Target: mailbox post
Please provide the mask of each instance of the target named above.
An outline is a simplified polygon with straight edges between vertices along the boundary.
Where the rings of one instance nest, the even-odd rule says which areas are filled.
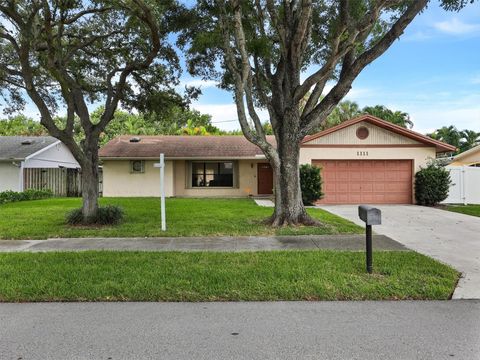
[[[368,273],[372,273],[373,265],[372,267],[373,260],[372,237],[372,225],[381,225],[381,210],[367,205],[360,205],[358,209],[359,216],[366,224],[366,267]]]

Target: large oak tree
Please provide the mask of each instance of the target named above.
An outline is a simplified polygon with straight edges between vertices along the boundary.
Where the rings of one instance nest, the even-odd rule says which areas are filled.
[[[174,51],[167,41],[171,28],[170,20],[176,18],[178,8],[174,0],[0,0],[0,93],[8,110],[15,111],[21,109],[28,99],[36,105],[41,117],[41,123],[51,135],[62,141],[70,150],[82,168],[83,215],[85,219],[94,216],[98,209],[98,157],[99,137],[114,116],[115,111],[119,105],[143,107],[148,100],[163,92],[170,95],[178,75],[178,62]],[[104,110],[96,120],[92,120],[89,108],[90,103],[101,103]],[[81,143],[75,142],[75,124],[79,120],[84,135]],[[66,122],[55,121],[55,116],[59,111],[62,116],[66,111]]]
[[[307,214],[302,202],[299,180],[299,152],[302,139],[314,129],[319,128],[350,89],[355,78],[370,64],[384,53],[397,40],[412,21],[428,4],[429,0],[340,0],[336,1],[320,0],[200,0],[192,10],[192,26],[184,34],[181,45],[187,46],[188,52],[189,71],[195,75],[219,80],[222,87],[231,91],[235,100],[239,122],[246,138],[261,148],[275,171],[275,211],[269,222],[277,227],[286,224],[310,224],[315,223]],[[257,110],[266,107],[276,140],[276,147],[267,141]],[[448,10],[459,10],[469,1],[463,0],[444,0],[442,4]],[[327,83],[333,83],[331,90],[326,92]]]

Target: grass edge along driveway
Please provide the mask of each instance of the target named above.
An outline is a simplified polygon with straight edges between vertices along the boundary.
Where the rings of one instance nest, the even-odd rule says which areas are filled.
[[[448,211],[455,212],[467,215],[473,216],[480,217],[480,205],[447,205],[446,208]]]
[[[36,253],[0,253],[0,302],[48,301],[266,301],[289,300],[444,300],[450,298],[460,274],[450,267],[415,252],[376,252],[374,259],[374,272],[371,276],[365,273],[365,261],[363,252],[343,252],[327,250],[310,251],[283,251],[226,253],[210,252],[119,252],[103,251]]]
[[[60,237],[112,237],[207,236],[276,235],[342,234],[363,232],[362,228],[347,220],[320,209],[307,209],[310,214],[321,221],[325,225],[320,227],[309,227],[303,226],[274,229],[261,222],[273,213],[273,209],[256,205],[252,199],[242,198],[230,199],[208,198],[170,198],[166,200],[167,224],[167,232],[160,231],[160,202],[158,198],[100,198],[100,205],[118,205],[125,210],[125,220],[121,225],[101,227],[87,227],[69,226],[65,224],[65,213],[81,206],[81,198],[53,198],[51,199],[19,202],[0,205],[0,239],[42,239]]]

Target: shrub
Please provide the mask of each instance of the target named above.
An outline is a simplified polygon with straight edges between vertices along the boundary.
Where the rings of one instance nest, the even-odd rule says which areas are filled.
[[[445,200],[448,196],[450,186],[452,182],[451,180],[449,171],[442,167],[432,163],[427,166],[416,173],[415,178],[415,195],[417,204],[429,206],[433,206]]]
[[[302,198],[304,205],[312,205],[316,201],[320,199],[323,195],[321,190],[322,182],[320,172],[320,168],[308,164],[304,164],[300,166],[300,179],[302,195]]]
[[[75,209],[67,213],[66,220],[67,224],[72,225],[114,225],[118,224],[123,220],[124,214],[123,210],[121,207],[110,205],[103,207],[99,207],[96,215],[87,219],[83,219],[82,208]]]
[[[41,190],[29,189],[22,192],[8,191],[0,192],[0,204],[3,204],[13,202],[43,199],[53,197],[53,192],[50,190]]]

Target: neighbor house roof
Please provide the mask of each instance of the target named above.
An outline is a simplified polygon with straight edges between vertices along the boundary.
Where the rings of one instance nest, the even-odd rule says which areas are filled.
[[[478,153],[480,159],[480,145],[479,145],[457,155],[453,158],[454,161],[458,161],[464,159],[464,158],[476,153]]]
[[[164,153],[166,158],[254,158],[263,157],[263,152],[255,145],[251,143],[243,136],[161,136],[125,135],[113,139],[100,149],[99,156],[104,159],[109,158],[118,158],[122,159],[137,158],[158,158],[160,153]],[[273,136],[268,136],[267,140],[273,144],[275,142]]]
[[[325,130],[313,135],[305,137],[303,141],[304,144],[313,140],[327,135],[360,122],[367,122],[393,132],[412,139],[424,144],[436,147],[436,152],[452,152],[456,150],[456,147],[434,139],[416,132],[391,123],[371,115],[362,115],[358,117],[341,123],[341,124]]]
[[[0,136],[0,161],[13,160],[23,160],[29,156],[34,154],[59,141],[58,139],[48,136],[34,136],[30,137],[20,136]]]

